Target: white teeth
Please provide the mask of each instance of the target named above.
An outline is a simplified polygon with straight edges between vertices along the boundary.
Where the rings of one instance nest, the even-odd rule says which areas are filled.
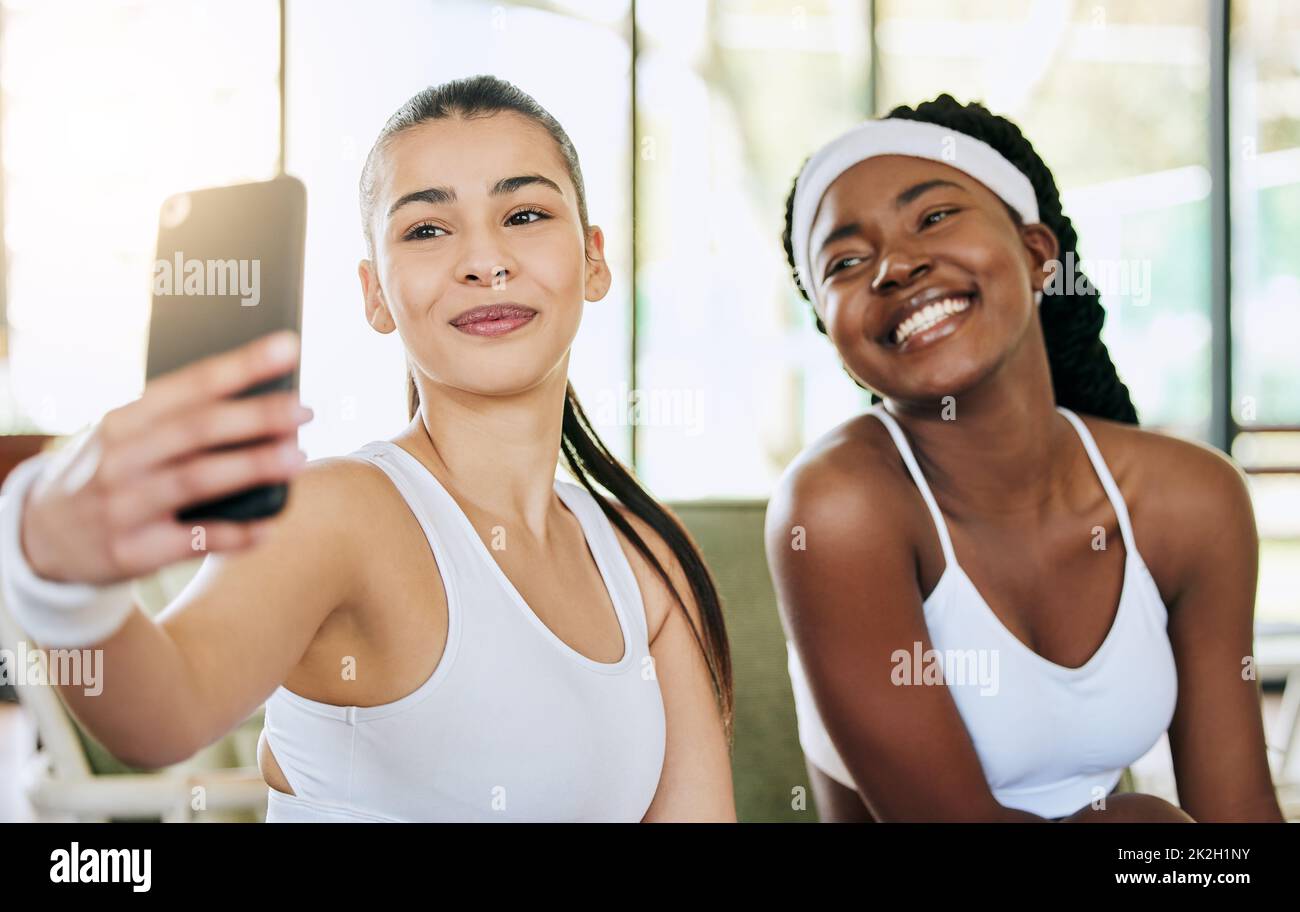
[[[970,305],[970,298],[950,298],[928,304],[920,310],[913,314],[895,329],[893,336],[895,345],[900,345],[909,337],[932,327],[952,315],[966,310]]]

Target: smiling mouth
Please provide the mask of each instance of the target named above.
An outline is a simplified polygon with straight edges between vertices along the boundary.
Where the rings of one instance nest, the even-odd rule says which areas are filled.
[[[911,315],[888,334],[887,341],[894,348],[902,350],[945,337],[953,331],[978,298],[978,293],[953,295],[926,305]]]
[[[537,313],[534,309],[521,305],[510,303],[479,306],[463,313],[450,321],[450,325],[464,333],[479,336],[499,336],[518,328],[529,322]]]

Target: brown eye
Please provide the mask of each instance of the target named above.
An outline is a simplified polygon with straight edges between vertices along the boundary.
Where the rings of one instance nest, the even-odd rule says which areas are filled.
[[[423,223],[412,227],[404,236],[403,239],[408,240],[431,239],[437,237],[437,235],[432,234],[433,231],[445,231],[441,227],[430,223]]]
[[[546,213],[538,209],[530,208],[519,210],[509,216],[508,221],[516,225],[522,225],[531,224],[551,217]],[[538,218],[519,222],[513,221],[519,217],[528,215],[534,215]]]
[[[948,209],[946,210],[939,210],[926,215],[922,220],[922,227],[934,224],[943,219],[935,217],[944,217],[956,213],[959,209]],[[935,219],[935,221],[930,220]]]
[[[828,278],[844,268],[849,268],[857,262],[860,262],[863,258],[854,256],[856,257],[845,257],[835,261],[831,265],[830,269],[827,271],[826,276]]]

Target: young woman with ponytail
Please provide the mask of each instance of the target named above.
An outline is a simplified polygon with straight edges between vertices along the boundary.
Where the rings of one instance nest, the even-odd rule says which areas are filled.
[[[807,162],[788,197],[784,244],[797,283],[854,381],[873,392],[873,406],[816,441],[787,469],[768,506],[767,549],[785,625],[801,738],[823,820],[1089,821],[1281,820],[1266,758],[1257,684],[1249,673],[1258,545],[1249,495],[1239,468],[1210,448],[1137,428],[1136,412],[1099,336],[1105,312],[1088,282],[1050,277],[1078,242],[1050,171],[1013,122],[944,94],[915,108],[900,107],[833,140]],[[1124,771],[1168,732],[1181,808],[1149,795],[1116,793]]]
[[[14,523],[19,584],[24,624],[34,639],[103,649],[106,684],[95,700],[64,687],[68,702],[94,735],[125,761],[155,767],[185,758],[267,703],[259,761],[269,787],[268,821],[581,821],[735,820],[730,763],[731,673],[722,613],[712,579],[688,533],[609,452],[589,423],[567,379],[568,355],[586,302],[600,300],[611,285],[601,230],[589,224],[578,156],[561,126],[529,96],[503,80],[481,76],[435,86],[414,96],[387,122],[367,159],[361,181],[361,210],[368,255],[359,268],[367,320],[377,332],[399,332],[407,352],[410,425],[393,438],[303,466],[291,455],[301,415],[295,400],[228,400],[238,384],[280,372],[294,358],[259,344],[156,381],[140,400],[112,413],[63,465],[43,470]],[[188,532],[171,517],[177,507],[265,480],[295,477],[284,514],[253,526],[211,524],[208,557],[187,589],[155,620],[134,609],[115,586],[187,555]],[[212,446],[261,439],[269,443],[212,456]],[[560,455],[577,484],[555,477]]]

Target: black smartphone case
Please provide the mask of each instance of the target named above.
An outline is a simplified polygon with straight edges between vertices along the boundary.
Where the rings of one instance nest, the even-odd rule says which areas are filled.
[[[150,380],[203,358],[237,348],[257,338],[285,328],[301,333],[302,285],[306,219],[306,193],[301,181],[284,175],[270,181],[198,190],[169,197],[162,208],[154,273],[146,377]],[[209,502],[192,505],[176,513],[181,523],[212,519],[246,521],[276,514],[285,506],[288,486],[282,483],[257,487]],[[238,392],[236,398],[298,388],[299,366],[290,373]]]

